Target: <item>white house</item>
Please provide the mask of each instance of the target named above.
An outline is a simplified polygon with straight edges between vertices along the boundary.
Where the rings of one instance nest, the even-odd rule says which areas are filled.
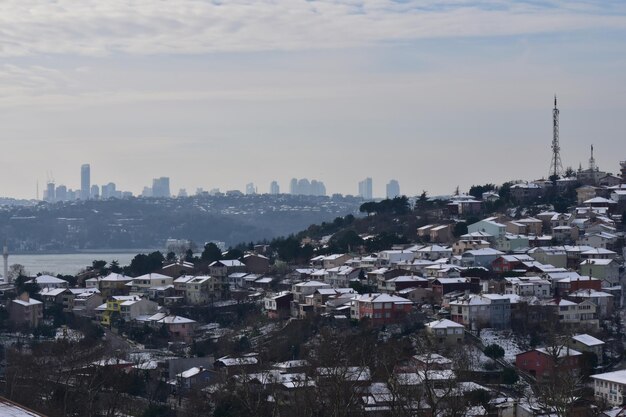
[[[440,319],[426,324],[426,331],[432,335],[439,343],[460,344],[464,338],[464,331],[465,329],[463,325],[447,319]]]
[[[68,281],[61,279],[48,275],[41,275],[25,282],[28,284],[33,283],[37,283],[41,289],[67,288],[69,285]]]
[[[624,401],[624,392],[626,388],[626,369],[617,371],[593,375],[591,377],[594,382],[594,394],[596,399],[605,401],[609,404],[615,406],[621,406]]]

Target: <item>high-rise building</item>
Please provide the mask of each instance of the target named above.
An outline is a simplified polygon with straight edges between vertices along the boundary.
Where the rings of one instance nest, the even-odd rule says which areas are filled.
[[[102,200],[112,198],[116,196],[116,184],[111,182],[109,183],[101,186],[101,196]]]
[[[246,194],[249,195],[255,195],[257,192],[256,188],[254,184],[255,183],[249,183],[247,184],[246,185]]]
[[[55,186],[54,182],[48,182],[46,188],[44,195],[44,200],[52,203],[56,201],[55,190]]]
[[[95,184],[91,186],[90,191],[90,198],[93,199],[99,199],[100,195],[100,189],[98,185]]]
[[[398,181],[392,178],[386,186],[386,196],[388,199],[392,199],[400,196],[400,189]]]
[[[321,181],[313,180],[311,181],[310,190],[310,195],[319,196],[325,196],[326,194],[326,189],[324,183]]]
[[[81,191],[80,195],[82,200],[88,200],[90,197],[91,186],[90,179],[90,164],[83,164],[81,167]]]
[[[364,199],[366,200],[370,200],[373,198],[372,185],[372,177],[368,177],[362,181],[361,180],[358,184],[358,195]]]
[[[306,178],[297,179],[293,178],[290,184],[290,194],[295,195],[299,195],[326,196],[326,189],[324,184],[322,181],[318,181],[314,179],[310,181]]]
[[[307,178],[303,178],[298,180],[297,189],[298,187],[298,194],[305,195],[310,195],[311,193],[311,185],[308,179]]]
[[[299,194],[298,191],[298,181],[296,178],[292,178],[290,182],[290,193],[291,195],[295,195]]]
[[[56,187],[55,193],[56,201],[68,201],[67,191],[67,187],[64,185],[60,185]]]
[[[153,179],[152,193],[152,197],[163,198],[168,198],[171,196],[170,191],[170,181],[169,177],[161,177]]]
[[[277,181],[272,181],[270,185],[270,194],[272,195],[276,195],[280,193],[280,189],[278,184]]]

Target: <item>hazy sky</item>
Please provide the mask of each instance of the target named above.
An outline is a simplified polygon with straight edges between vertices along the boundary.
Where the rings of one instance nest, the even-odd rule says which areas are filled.
[[[357,181],[372,176],[375,196],[382,196],[388,179],[398,179],[403,193],[451,193],[458,184],[463,191],[473,184],[547,176],[550,158],[552,94],[558,94],[561,113],[561,141],[563,166],[586,165],[592,143],[600,169],[616,172],[626,156],[626,1],[592,1],[349,0],[345,1],[260,0],[170,1],[144,0],[3,0],[0,4],[0,113],[1,151],[0,195],[33,198],[37,179],[42,190],[48,177],[71,188],[79,188],[81,163],[91,163],[92,183],[116,182],[119,189],[138,192],[155,177],[170,176],[173,193],[180,189],[243,189],[251,180],[265,193],[273,179],[287,192],[290,177],[324,180],[329,193],[357,194]]]

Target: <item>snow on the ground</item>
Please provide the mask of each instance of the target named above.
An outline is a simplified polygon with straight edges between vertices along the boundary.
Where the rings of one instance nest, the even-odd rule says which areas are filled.
[[[515,336],[512,331],[508,330],[482,329],[480,332],[480,337],[485,347],[495,343],[504,349],[504,359],[509,362],[514,363],[516,355],[523,352]]]
[[[72,342],[78,342],[83,339],[84,335],[79,331],[73,329],[65,328],[58,328],[55,335],[55,340],[66,340]]]

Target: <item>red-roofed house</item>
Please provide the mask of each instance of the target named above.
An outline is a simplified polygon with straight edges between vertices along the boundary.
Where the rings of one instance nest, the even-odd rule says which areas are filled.
[[[413,303],[408,299],[396,296],[385,294],[372,293],[356,296],[352,302],[351,309],[351,318],[359,320],[366,318],[370,319],[374,325],[382,325],[394,323],[407,315],[412,309]]]

